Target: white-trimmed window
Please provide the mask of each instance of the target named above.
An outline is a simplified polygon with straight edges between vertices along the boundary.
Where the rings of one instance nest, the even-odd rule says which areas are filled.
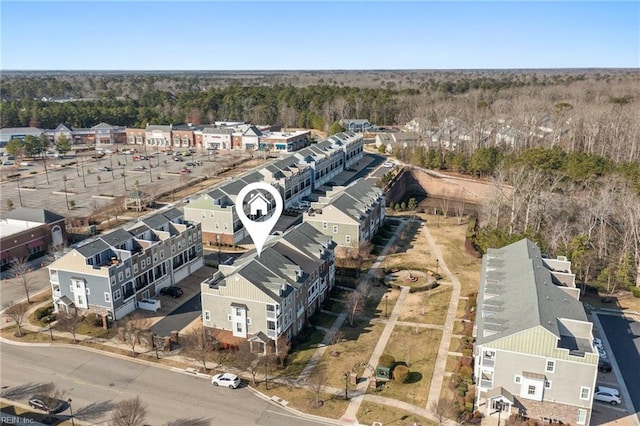
[[[114,276],[110,276],[110,283],[112,286],[116,284],[116,277]]]
[[[528,385],[527,392],[528,395],[532,396],[536,394],[536,386],[534,385]]]
[[[247,325],[251,325],[251,318],[247,318]]]
[[[553,360],[547,360],[546,363],[546,372],[554,373],[555,371],[555,361]]]
[[[210,213],[210,217],[213,218],[214,217],[214,213],[212,210]]]
[[[519,384],[521,383],[522,378],[523,377],[519,375],[515,375],[514,379],[514,383]]]
[[[119,289],[115,290],[114,289],[113,296],[114,300],[116,300],[121,298],[121,290]]]
[[[552,385],[551,381],[545,381],[545,389],[551,389],[551,385]]]
[[[122,281],[124,276],[122,271],[118,272],[118,281]]]
[[[586,387],[582,386],[580,392],[580,399],[585,400],[589,400],[590,394],[590,388],[588,387]]]
[[[85,288],[85,293],[88,295],[90,295],[90,288]]]
[[[229,314],[228,317],[228,321],[232,321],[232,315]]]
[[[164,251],[165,250],[161,250],[160,253],[160,258],[163,259],[164,259],[165,256]]]
[[[335,225],[333,227],[333,231],[334,235],[336,233],[338,233],[338,227],[339,226]]]
[[[153,255],[153,261],[155,264],[158,260],[158,255],[159,254],[155,253]]]
[[[328,224],[327,222],[323,222],[322,226],[324,230],[325,229],[328,229]]]
[[[577,418],[576,423],[579,425],[583,425],[586,423],[587,415],[587,410],[583,409],[578,409]]]
[[[133,265],[134,274],[138,272],[138,268],[139,268],[137,263]]]
[[[111,301],[111,293],[109,292],[105,292],[104,295],[105,301],[106,303],[110,303]]]
[[[130,278],[131,274],[131,272],[129,268],[128,267],[125,271],[125,274],[126,278]]]
[[[350,244],[351,242],[351,237],[350,235],[346,235],[345,238],[345,242],[346,244]]]
[[[204,219],[206,218],[206,214],[205,212],[201,212],[201,218]]]
[[[210,321],[211,318],[210,311],[204,311],[204,320],[206,321]]]
[[[176,251],[176,248],[174,244],[172,244],[171,247],[171,252],[173,255]]]

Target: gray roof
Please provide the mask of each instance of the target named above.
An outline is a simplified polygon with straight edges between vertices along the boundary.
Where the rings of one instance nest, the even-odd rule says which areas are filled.
[[[161,228],[163,226],[169,222],[169,221],[166,217],[161,214],[156,214],[140,220],[151,228],[156,230]]]
[[[372,206],[382,195],[382,190],[374,186],[368,181],[364,179],[360,179],[347,187],[342,191],[333,196],[329,201],[329,204],[346,214],[355,220],[360,221],[360,218],[366,214],[366,210]]]
[[[116,229],[116,230],[100,236],[102,240],[111,246],[116,247],[126,242],[131,240],[133,237],[131,233],[122,229]]]
[[[539,326],[544,327],[560,339],[559,319],[568,319],[587,322],[586,314],[582,305],[579,301],[569,296],[560,288],[554,284],[549,270],[544,266],[539,248],[530,240],[524,239],[500,249],[489,249],[483,260],[476,318],[477,330],[476,343],[483,344],[493,341]]]
[[[148,131],[159,130],[166,132],[170,132],[172,130],[173,126],[171,125],[150,125],[148,124],[145,129],[146,130]]]
[[[99,238],[90,241],[83,245],[76,248],[79,253],[86,258],[89,258],[106,250],[110,247],[110,246]]]
[[[6,213],[5,217],[8,219],[20,220],[25,221],[41,223],[54,223],[65,219],[64,217],[48,210],[39,208],[18,207]]]
[[[172,221],[176,219],[180,219],[184,216],[183,212],[182,212],[176,208],[172,208],[161,212],[162,215],[166,218]]]

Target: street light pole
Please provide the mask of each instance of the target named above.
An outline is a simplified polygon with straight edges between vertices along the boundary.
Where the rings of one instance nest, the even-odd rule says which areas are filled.
[[[113,165],[112,158],[113,154],[110,154],[110,158],[109,156],[110,162],[110,169],[112,176],[112,180],[116,179],[114,177]]]
[[[344,399],[347,400],[348,400],[348,383],[349,373],[347,372],[344,373],[345,385],[345,394]]]
[[[81,167],[82,173],[83,185],[85,189],[86,187],[86,183],[85,179],[84,168],[82,164]]]
[[[385,294],[385,318],[388,318],[388,296],[389,295]]]
[[[70,412],[71,422],[72,422],[72,426],[75,426],[74,418],[71,404],[72,400],[70,397],[68,400]]]
[[[63,180],[65,196],[67,209],[69,210],[69,203],[67,190],[66,183],[67,179],[66,176],[63,176]]]
[[[20,178],[19,175],[16,179],[17,185],[17,191],[18,193],[20,206],[23,207],[22,199],[21,196],[20,183]]]

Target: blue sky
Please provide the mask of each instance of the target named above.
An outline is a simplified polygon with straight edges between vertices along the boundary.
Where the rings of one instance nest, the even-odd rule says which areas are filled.
[[[360,69],[424,69],[640,67],[640,2],[553,1],[441,2],[342,1],[236,2],[110,1],[106,2],[0,1],[1,24],[1,70],[281,70]]]

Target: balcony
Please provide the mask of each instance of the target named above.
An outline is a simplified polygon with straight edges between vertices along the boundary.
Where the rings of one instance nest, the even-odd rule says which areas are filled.
[[[491,380],[480,380],[480,388],[487,389],[492,389],[493,387],[493,381]]]
[[[493,368],[495,364],[495,360],[492,358],[482,358],[481,365],[485,367],[488,367]]]

